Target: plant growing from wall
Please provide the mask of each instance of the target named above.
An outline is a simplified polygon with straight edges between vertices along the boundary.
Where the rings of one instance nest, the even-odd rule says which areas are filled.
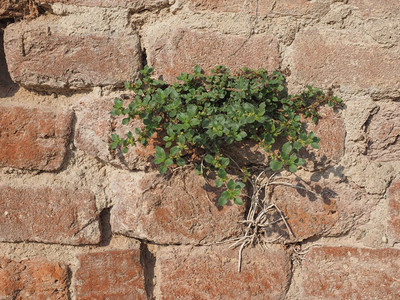
[[[124,138],[113,133],[110,149],[120,148],[125,154],[130,146],[135,146],[138,142],[146,146],[155,133],[162,138],[162,143],[156,146],[154,163],[158,165],[161,174],[173,167],[182,167],[188,164],[193,164],[199,174],[205,175],[214,171],[216,175],[215,185],[223,190],[217,204],[223,206],[230,200],[239,205],[243,203],[241,195],[247,178],[250,174],[246,168],[241,168],[242,180],[234,180],[227,174],[232,162],[223,150],[226,146],[246,139],[255,141],[264,149],[269,157],[269,167],[273,172],[286,168],[292,172],[296,172],[299,166],[303,165],[306,160],[299,155],[301,149],[307,147],[318,148],[319,138],[312,132],[307,132],[302,125],[301,116],[309,118],[316,123],[319,117],[318,108],[327,103],[332,106],[342,101],[330,93],[325,93],[320,89],[309,87],[302,93],[297,95],[288,94],[284,75],[277,71],[269,75],[265,69],[253,70],[244,68],[233,75],[225,66],[216,66],[207,77],[198,65],[192,74],[183,73],[177,78],[179,82],[172,84],[152,78],[153,69],[147,66],[140,72],[142,77],[134,83],[126,83],[126,89],[131,90],[134,96],[129,103],[117,98],[114,101],[113,116],[124,116],[122,123],[128,127],[132,120],[139,118],[143,121],[144,127],[135,129],[135,134],[129,130]]]

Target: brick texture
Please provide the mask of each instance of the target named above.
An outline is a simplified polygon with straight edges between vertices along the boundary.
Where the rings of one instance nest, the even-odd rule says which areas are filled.
[[[4,37],[5,50],[8,67],[11,76],[14,81],[26,87],[31,88],[51,90],[76,89],[90,88],[94,86],[113,85],[122,85],[125,81],[130,79],[141,66],[139,40],[136,34],[113,33],[99,30],[85,31],[76,24],[71,24],[66,28],[62,20],[53,16],[45,16],[29,22],[24,21],[7,26]]]
[[[216,205],[217,192],[208,186],[204,179],[193,172],[178,174],[167,181],[163,180],[158,173],[140,173],[133,175],[117,172],[111,176],[111,188],[115,202],[111,211],[111,224],[113,232],[133,237],[140,238],[164,244],[173,244],[177,243],[188,244],[208,243],[221,240],[238,234],[242,231],[237,221],[242,220],[245,206],[228,205],[221,208]]]
[[[84,191],[76,191],[72,189],[52,188],[12,188],[1,184],[0,189],[0,219],[0,241],[12,242],[29,241],[52,243],[72,244],[76,245],[83,244],[97,244],[100,240],[100,234],[98,217],[94,197],[90,192]]]
[[[19,262],[10,260],[5,258],[0,258],[0,299],[13,299],[17,300],[28,299],[45,299],[54,300],[69,299],[68,292],[68,284],[69,284],[67,267],[58,263],[55,263],[44,260],[27,260]]]
[[[0,3],[0,20],[5,19],[11,19],[15,18],[18,19],[24,17],[26,18],[33,17],[37,16],[38,12],[36,6],[32,3],[31,3],[27,0],[2,0]]]
[[[373,90],[386,92],[395,90],[399,88],[399,83],[397,79],[400,74],[399,62],[400,54],[397,50],[392,48],[388,49],[381,48],[377,43],[373,43],[364,35],[352,31],[327,29],[323,30],[311,28],[298,33],[288,53],[292,74],[290,80],[305,86],[310,85],[328,87],[335,84],[351,90]],[[305,54],[307,54],[307,59],[303,59]]]
[[[388,103],[378,103],[379,110],[370,120],[367,124],[366,130],[368,135],[368,147],[367,154],[373,159],[382,162],[400,161],[400,144],[399,140],[400,134],[400,104],[396,102],[390,102]]]
[[[400,181],[395,181],[397,182],[392,183],[390,187],[387,192],[387,197],[389,202],[388,209],[389,214],[388,227],[388,235],[395,240],[400,240]]]
[[[88,299],[147,299],[144,284],[144,273],[140,261],[140,252],[138,248],[131,250],[118,250],[81,254],[78,258],[80,262],[80,266],[75,275],[75,284],[76,298],[81,300]]]
[[[95,0],[40,0],[38,1],[40,4],[44,4],[61,3],[75,5],[95,7],[112,7],[110,8],[117,7],[128,8],[134,11],[140,11],[146,9],[159,8],[164,7],[168,5],[168,0],[109,0],[105,0],[101,1]]]
[[[129,129],[135,134],[133,128],[137,127],[139,128],[143,126],[140,120],[130,123],[130,129],[126,126],[122,126],[122,117],[113,118],[110,114],[113,106],[113,98],[103,97],[104,98],[84,99],[77,105],[75,110],[77,119],[76,129],[74,143],[77,148],[84,151],[91,156],[96,157],[104,161],[130,169],[137,169],[144,170],[150,166],[151,157],[155,151],[154,147],[151,142],[145,147],[138,143],[136,147],[131,147],[127,154],[124,154],[120,151],[110,151],[110,138],[112,133],[118,134],[123,138]]]
[[[198,247],[194,248],[176,247],[162,248],[157,254],[156,274],[159,285],[160,299],[284,299],[289,282],[290,274],[290,262],[289,257],[284,250],[271,248],[263,252],[255,248],[247,249],[243,252],[242,272],[237,272],[237,266],[238,258],[236,250],[227,250],[227,247]]]
[[[292,183],[308,190],[296,189],[292,187],[281,185],[275,185],[272,194],[272,199],[282,211],[294,235],[290,235],[285,225],[282,221],[270,227],[271,235],[277,236],[281,235],[285,238],[292,241],[301,241],[308,238],[318,236],[336,236],[348,232],[354,225],[355,219],[363,215],[367,215],[374,205],[373,201],[364,195],[362,190],[357,186],[345,182],[339,183],[322,179],[329,176],[327,173],[323,174],[314,173],[310,182],[303,181],[293,182]],[[280,217],[276,213],[270,216],[272,222]],[[276,178],[275,182],[287,182],[287,180]]]
[[[400,7],[398,1],[394,0],[389,0],[381,1],[379,5],[376,5],[376,1],[372,0],[351,0],[348,2],[354,10],[359,12],[363,17],[371,18],[375,18],[391,16],[396,17],[400,14]]]
[[[208,31],[185,29],[181,28],[173,31],[168,35],[155,40],[149,47],[148,60],[150,65],[154,67],[158,75],[163,75],[164,80],[174,83],[176,77],[182,72],[192,72],[195,65],[199,65],[206,71],[208,71],[217,65],[225,65],[231,69],[236,70],[245,66],[256,69],[262,67],[270,71],[279,68],[279,53],[277,40],[272,35],[264,34],[251,36],[249,39],[245,36],[226,35]]]
[[[71,125],[73,116],[71,112],[65,112],[34,108],[33,109],[20,107],[0,107],[0,166],[49,171],[53,171],[57,170],[61,167],[67,152],[66,148],[71,131]]]
[[[248,13],[257,14],[260,16],[270,15],[274,14],[288,16],[321,16],[325,14],[329,11],[330,4],[336,2],[342,2],[337,0],[319,0],[315,1],[299,0],[283,0],[273,1],[275,0],[255,1],[227,0],[191,0],[190,8],[194,11],[209,10],[220,12]]]
[[[327,167],[328,164],[333,163],[337,163],[343,157],[345,150],[345,141],[346,133],[343,120],[338,111],[335,111],[327,106],[320,109],[321,118],[316,126],[311,120],[307,120],[307,130],[314,132],[316,136],[320,138],[319,148],[318,150],[308,149],[302,153],[307,160],[308,167],[316,168]]]
[[[400,283],[398,279],[400,275],[400,251],[396,249],[373,249],[338,247],[323,247],[319,248],[313,248],[306,256],[302,268],[300,290],[300,299],[307,299],[399,299],[400,295]]]

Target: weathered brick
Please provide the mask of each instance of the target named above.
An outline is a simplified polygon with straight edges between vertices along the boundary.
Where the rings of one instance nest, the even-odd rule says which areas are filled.
[[[264,252],[257,248],[250,248],[243,251],[242,271],[237,273],[238,254],[237,250],[228,250],[225,246],[220,247],[198,247],[194,248],[178,247],[170,247],[164,248],[157,252],[156,271],[157,281],[159,285],[159,299],[284,299],[289,282],[290,274],[290,259],[283,249],[269,248]]]
[[[32,188],[26,187],[16,188],[0,185],[0,219],[0,241],[12,242],[29,241],[52,243],[73,244],[77,245],[82,244],[95,244],[100,242],[100,233],[98,215],[93,194],[87,191],[77,191],[72,189],[54,188]]]
[[[14,18],[18,19],[24,17],[24,18],[35,17],[38,15],[38,11],[36,5],[28,0],[4,0],[0,1],[0,20],[3,19],[14,19]]]
[[[228,35],[202,30],[195,30],[179,28],[175,30],[170,34],[159,39],[155,39],[149,47],[148,58],[149,64],[155,67],[156,73],[163,76],[164,80],[171,82],[175,81],[177,76],[182,72],[192,72],[195,65],[199,65],[206,71],[208,71],[217,65],[225,65],[231,69],[236,70],[245,66],[256,69],[262,67],[270,71],[279,68],[279,52],[277,40],[272,35],[266,34],[254,35],[249,38],[245,36]]]
[[[67,267],[58,263],[51,262],[44,260],[27,260],[19,262],[10,260],[5,258],[0,258],[0,299],[14,299],[18,300],[27,299],[69,299],[68,292],[68,272]]]
[[[378,110],[367,124],[366,130],[368,135],[368,145],[367,154],[373,159],[382,162],[400,161],[400,144],[399,140],[400,134],[400,104],[396,102],[390,102],[388,103],[378,103]]]
[[[145,9],[160,8],[168,5],[168,0],[109,0],[105,0],[101,1],[95,0],[39,0],[38,2],[41,4],[45,4],[62,3],[66,4],[83,6],[98,7],[117,7],[128,8],[134,11],[140,11]]]
[[[328,87],[332,85],[339,85],[350,90],[362,90],[360,89],[388,92],[398,89],[400,86],[398,79],[400,75],[400,53],[394,48],[384,49],[364,35],[344,30],[321,29],[309,28],[297,34],[296,38],[288,51],[288,61],[291,67],[292,74],[290,81],[304,86],[309,85]],[[308,59],[303,59],[306,54]]]
[[[79,256],[80,266],[75,275],[75,289],[77,299],[147,299],[145,289],[144,273],[140,261],[140,253],[139,249],[133,249],[131,250],[118,250],[99,252],[86,253]]]
[[[10,167],[51,171],[59,169],[64,161],[67,151],[66,147],[68,142],[71,131],[71,125],[73,116],[71,112],[52,111],[47,109],[15,107],[0,107],[0,167],[5,166]]]
[[[260,16],[275,14],[281,15],[302,16],[320,16],[326,14],[329,10],[330,4],[336,2],[343,2],[339,0],[319,0],[315,1],[301,0],[275,0],[255,1],[229,0],[191,0],[190,8],[193,10],[210,10],[220,12],[251,13],[255,15],[256,13]]]
[[[127,173],[117,172],[111,176],[111,190],[115,201],[111,213],[111,225],[114,232],[125,235],[165,244],[172,244],[176,243],[187,244],[207,243],[217,241],[240,234],[241,228],[237,222],[243,219],[244,206],[228,205],[221,208],[216,205],[217,192],[206,184],[205,179],[192,172],[187,172],[175,174],[168,181],[164,179],[157,173],[139,173],[131,175]]]
[[[83,29],[82,24],[63,22],[62,18],[51,16],[44,16],[29,22],[24,21],[7,26],[4,37],[5,50],[8,67],[11,77],[14,81],[26,87],[40,89],[53,90],[90,88],[94,86],[115,85],[122,85],[124,81],[129,80],[141,66],[141,58],[138,35],[133,33],[107,30],[96,30],[88,26]]]
[[[150,157],[154,154],[155,150],[151,143],[145,147],[138,143],[137,146],[131,148],[126,155],[119,151],[110,151],[110,137],[112,133],[119,134],[122,138],[130,129],[135,135],[134,127],[142,128],[142,122],[138,120],[129,125],[130,128],[121,125],[122,117],[113,118],[110,114],[113,106],[113,98],[103,97],[104,98],[84,99],[77,105],[75,109],[77,120],[74,144],[80,149],[92,156],[113,164],[133,169],[137,169],[144,170],[150,166]]]
[[[304,299],[400,299],[400,283],[398,279],[400,278],[400,251],[395,249],[374,249],[339,247],[323,247],[319,248],[312,248],[305,258],[300,275],[300,291],[299,298]]]
[[[398,181],[393,183],[392,183],[390,187],[387,192],[387,197],[389,202],[388,207],[389,216],[388,225],[388,232],[389,236],[395,240],[399,240],[400,238],[400,182]]]
[[[309,149],[305,151],[304,156],[308,161],[308,165],[315,168],[322,167],[326,167],[330,162],[336,163],[341,159],[344,154],[345,148],[345,141],[346,133],[343,120],[339,112],[329,107],[322,107],[320,111],[321,118],[316,125],[309,120],[307,120],[307,130],[314,132],[316,136],[320,138],[319,149],[317,150]]]
[[[316,236],[335,236],[349,231],[354,225],[355,217],[368,214],[374,204],[364,195],[362,190],[355,186],[348,183],[337,183],[319,178],[328,175],[315,173],[314,174],[311,182],[301,181],[291,183],[303,188],[296,188],[278,184],[274,185],[272,199],[281,210],[294,236],[290,236],[285,224],[281,221],[275,224],[270,227],[270,233],[275,236],[282,236],[291,241],[301,241],[308,238]],[[278,211],[269,216],[272,222],[280,218]],[[274,182],[288,182],[278,178]]]
[[[351,5],[353,10],[360,12],[362,16],[376,18],[392,16],[394,17],[398,17],[400,13],[400,8],[399,4],[397,0],[390,0],[380,1],[378,6],[375,0],[350,0],[347,4]]]

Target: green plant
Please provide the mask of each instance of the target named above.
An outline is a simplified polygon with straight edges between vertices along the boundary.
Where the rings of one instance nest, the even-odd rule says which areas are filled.
[[[232,76],[230,70],[223,66],[214,67],[209,76],[204,75],[201,67],[195,66],[193,74],[183,73],[177,78],[180,82],[169,84],[151,77],[153,69],[147,66],[141,72],[141,78],[134,83],[126,83],[126,89],[133,91],[133,97],[127,106],[123,100],[115,98],[112,116],[124,116],[121,124],[128,125],[133,119],[140,118],[143,122],[144,128],[135,128],[136,138],[130,130],[124,138],[113,133],[110,149],[120,148],[126,154],[130,145],[135,146],[137,142],[146,145],[155,132],[162,137],[163,142],[156,146],[154,163],[160,165],[159,170],[163,174],[172,166],[182,166],[193,162],[198,173],[204,175],[211,171],[216,173],[215,185],[224,189],[218,201],[219,205],[224,205],[230,200],[237,204],[242,204],[241,192],[245,185],[242,181],[234,181],[227,173],[231,161],[223,152],[222,147],[245,139],[254,140],[268,153],[270,160],[269,166],[272,171],[278,171],[283,168],[287,168],[292,172],[296,172],[299,166],[304,164],[305,160],[299,156],[299,151],[305,147],[318,148],[319,138],[312,132],[306,132],[302,126],[301,115],[315,122],[319,119],[318,107],[326,103],[333,106],[342,100],[320,90],[309,87],[300,95],[289,95],[285,83],[285,75],[276,71],[269,75],[264,69],[254,70],[244,68]],[[246,169],[242,167],[243,181],[250,175]]]

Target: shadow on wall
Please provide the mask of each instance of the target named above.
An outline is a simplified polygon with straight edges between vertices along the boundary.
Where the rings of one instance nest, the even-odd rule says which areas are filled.
[[[18,89],[18,85],[17,84],[13,82],[8,71],[4,50],[3,31],[2,24],[0,24],[0,98],[8,97],[12,96],[16,93]]]

